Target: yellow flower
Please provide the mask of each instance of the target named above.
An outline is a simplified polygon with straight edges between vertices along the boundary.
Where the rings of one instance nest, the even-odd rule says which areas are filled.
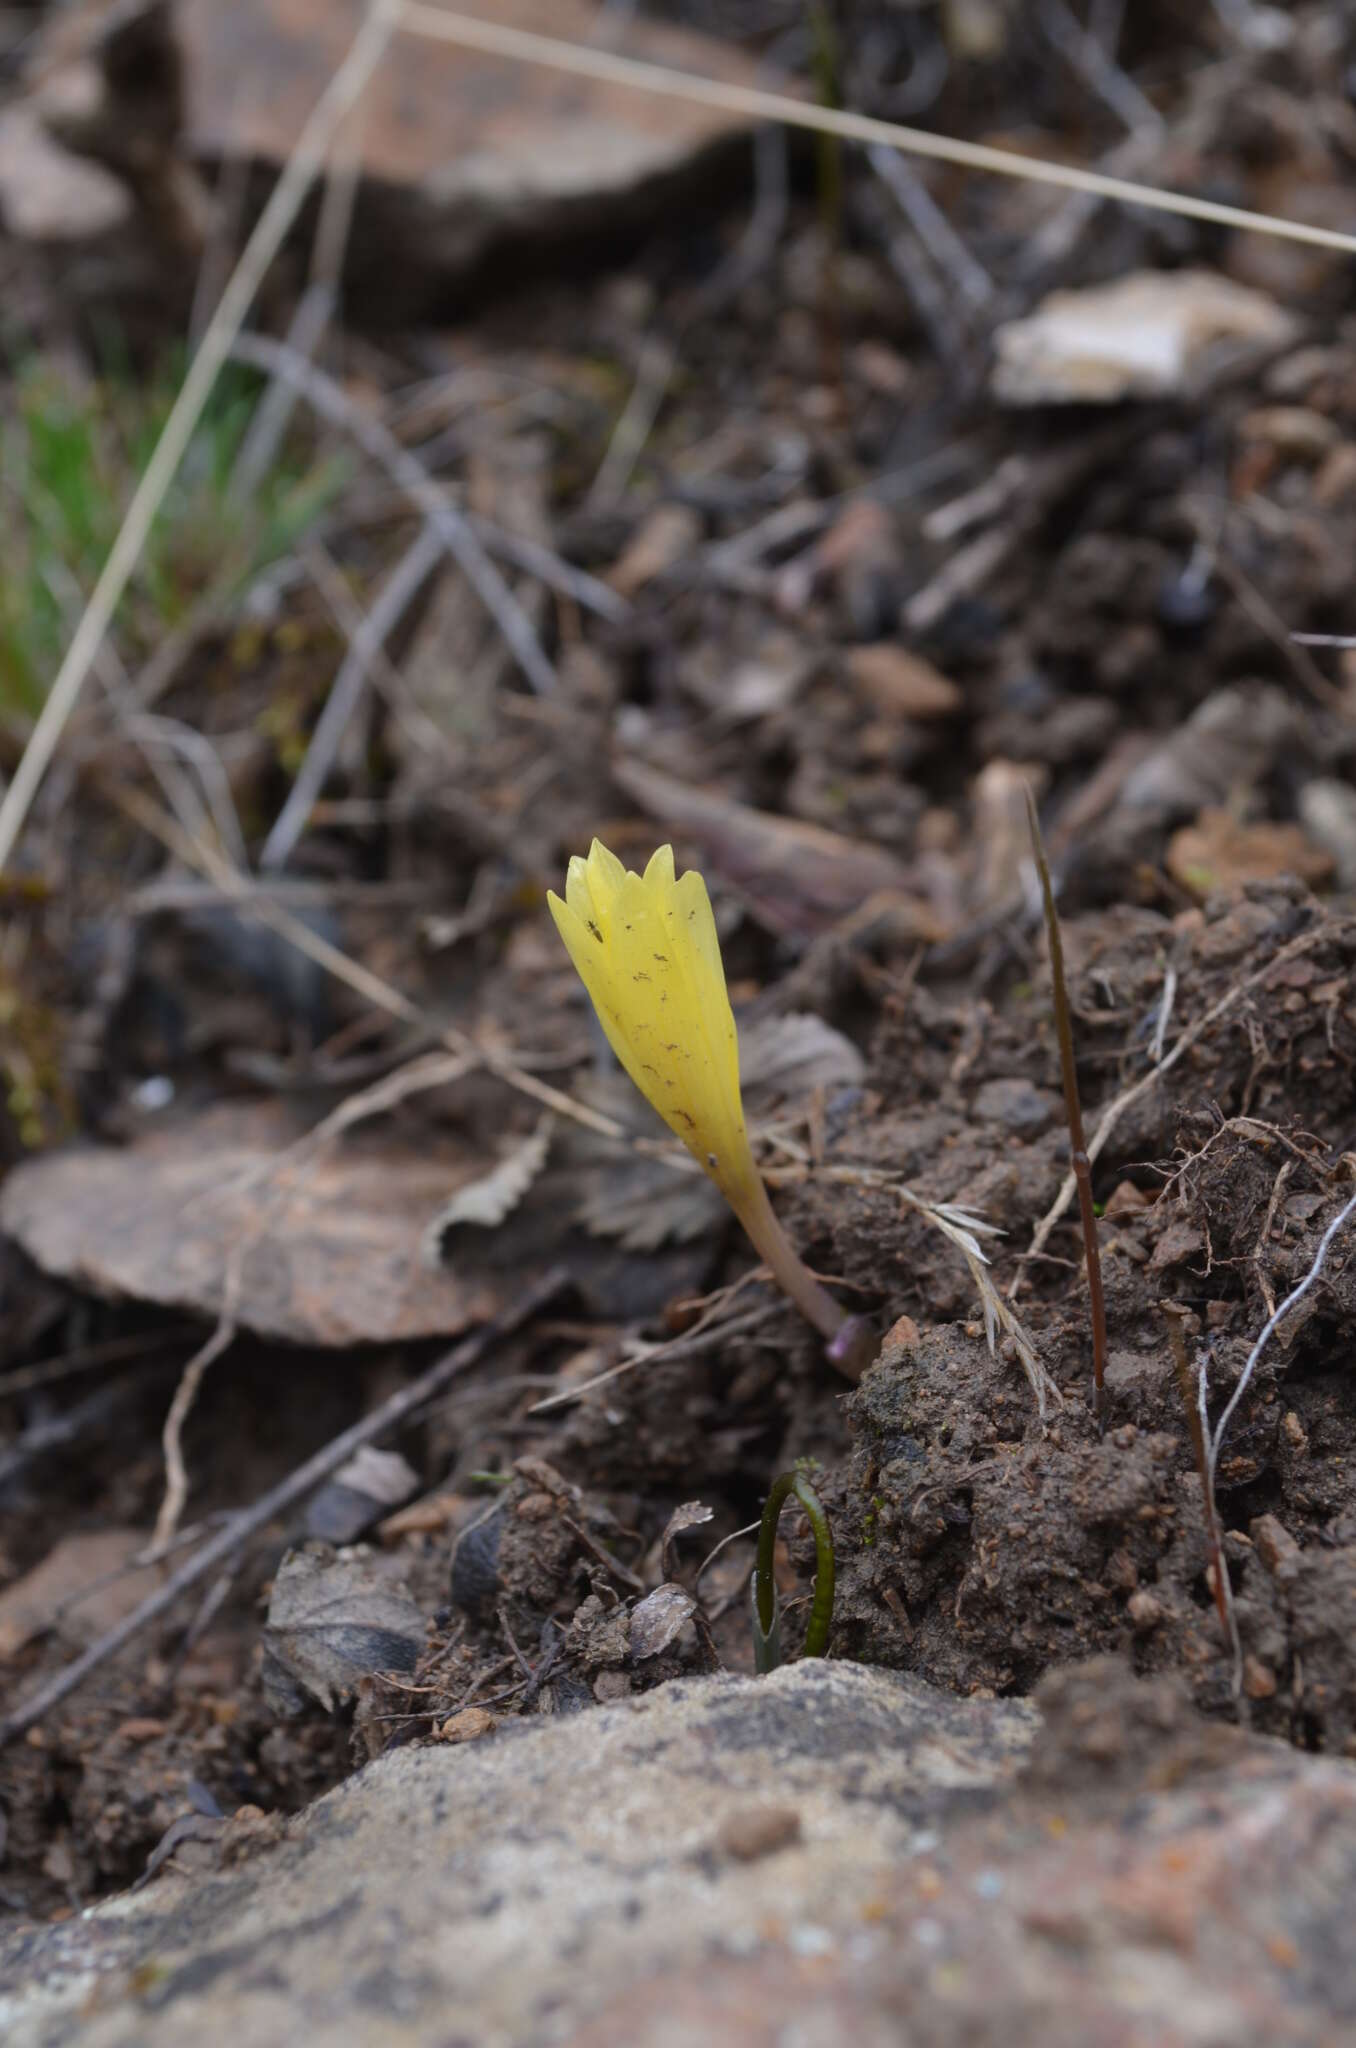
[[[628,870],[595,837],[587,860],[576,856],[569,861],[565,901],[548,891],[549,908],[615,1054],[636,1086],[718,1186],[775,1276],[828,1341],[836,1362],[856,1378],[842,1355],[848,1318],[799,1260],[776,1219],[750,1149],[741,1102],[737,1035],[706,884],[694,869],[676,878],[672,848],[666,844],[653,854],[642,877]]]

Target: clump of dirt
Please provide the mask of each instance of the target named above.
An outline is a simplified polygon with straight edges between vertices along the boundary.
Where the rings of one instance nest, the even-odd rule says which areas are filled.
[[[1184,1671],[1199,1705],[1226,1706],[1232,1671],[1209,1590],[1203,1501],[1174,1356],[1173,1324],[1180,1321],[1217,1420],[1269,1312],[1308,1272],[1324,1232],[1350,1198],[1356,1163],[1344,1150],[1356,1038],[1356,926],[1280,888],[1178,920],[1141,919],[1121,938],[1073,927],[1073,996],[1079,1018],[1116,1019],[1116,1081],[1136,1092],[1116,1121],[1097,1167],[1108,1322],[1108,1428],[1100,1434],[1089,1405],[1090,1342],[1070,1209],[1017,1303],[1065,1400],[1043,1427],[1013,1366],[990,1354],[978,1321],[915,1322],[940,1304],[932,1270],[946,1250],[914,1223],[923,1297],[895,1326],[847,1410],[857,1441],[827,1483],[841,1552],[836,1651],[904,1666],[954,1690],[1027,1693],[1052,1664],[1128,1648],[1139,1672]],[[1260,1360],[1219,1458],[1218,1498],[1245,1657],[1244,1688],[1259,1727],[1322,1747],[1349,1748],[1356,1702],[1348,1642],[1333,1617],[1349,1609],[1356,1472],[1348,1460],[1356,1410],[1337,1335],[1356,1310],[1356,1265],[1340,1245]],[[976,1203],[1027,1239],[1059,1180],[1066,1140],[991,1130],[986,1141],[960,1121],[959,1092],[992,1102],[1026,1005],[1023,995],[986,1018],[982,1049],[942,1077],[918,1016],[890,1027],[888,1057],[922,1058],[951,1131],[919,1181],[929,1194]],[[1170,1038],[1196,1034],[1172,1072],[1157,1078],[1148,1048],[1170,965],[1178,978]],[[841,1220],[835,1245],[865,1266],[874,1234],[901,1235],[878,1196],[862,1196],[856,1248]],[[1052,1081],[1049,1027],[1026,1040],[1026,1074]],[[1107,1087],[1100,1060],[1084,1081],[1094,1128]]]

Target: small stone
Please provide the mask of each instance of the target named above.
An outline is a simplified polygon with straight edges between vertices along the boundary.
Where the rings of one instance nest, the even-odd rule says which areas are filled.
[[[167,1732],[168,1723],[159,1717],[144,1716],[130,1718],[120,1724],[115,1733],[118,1738],[133,1745],[153,1740]]]
[[[1207,1325],[1212,1330],[1227,1328],[1234,1314],[1233,1305],[1227,1301],[1216,1299],[1207,1303],[1206,1310]]]
[[[802,1829],[799,1813],[793,1808],[782,1806],[761,1806],[738,1809],[728,1816],[716,1836],[715,1845],[719,1852],[741,1862],[753,1862],[800,1841]]]
[[[1356,492],[1356,443],[1344,442],[1330,453],[1315,475],[1312,487],[1314,503],[1324,510],[1332,510],[1349,501]]]
[[[1300,1546],[1274,1515],[1266,1514],[1254,1519],[1250,1526],[1250,1532],[1258,1557],[1266,1570],[1277,1577],[1292,1571],[1298,1566],[1302,1554]]]
[[[976,1093],[972,1111],[977,1119],[998,1124],[1012,1134],[1025,1138],[1034,1137],[1050,1127],[1059,1113],[1059,1101],[1052,1091],[1039,1088],[1023,1077],[995,1079],[986,1083]]]
[[[920,1341],[920,1332],[917,1324],[911,1316],[906,1314],[899,1317],[886,1334],[882,1349],[884,1355],[892,1356],[902,1351],[916,1348]]]
[[[1335,422],[1308,407],[1291,405],[1258,408],[1246,414],[1239,424],[1240,436],[1245,439],[1267,443],[1286,457],[1315,461],[1331,451],[1341,439],[1340,429]]]
[[[963,708],[963,698],[956,684],[919,656],[894,643],[884,642],[852,648],[848,655],[849,676],[878,712],[892,718],[927,720],[950,717]]]
[[[1291,1448],[1297,1456],[1306,1454],[1309,1448],[1309,1441],[1300,1419],[1294,1410],[1288,1411],[1282,1421],[1281,1430]]]
[[[476,1740],[491,1732],[497,1724],[496,1716],[484,1708],[469,1707],[461,1710],[443,1723],[437,1732],[437,1740],[453,1743],[458,1743]]]
[[[593,1695],[601,1704],[631,1696],[631,1680],[625,1672],[617,1670],[605,1670],[598,1675],[593,1684]]]
[[[1140,1590],[1132,1595],[1128,1603],[1127,1610],[1132,1625],[1136,1632],[1146,1634],[1158,1627],[1163,1618],[1164,1611],[1160,1602],[1152,1593],[1146,1590]]]
[[[1259,352],[1281,346],[1297,333],[1295,319],[1269,296],[1197,267],[1172,271],[1141,270],[1110,283],[1050,293],[1029,316],[1001,324],[994,334],[995,362],[990,385],[999,402],[1010,405],[1112,403],[1202,391],[1222,367],[1235,365],[1241,352]]]
[[[1141,1213],[1151,1205],[1149,1197],[1132,1182],[1123,1179],[1115,1188],[1105,1204],[1103,1212],[1105,1219],[1112,1221],[1121,1220]]]
[[[1356,886],[1356,792],[1336,778],[1319,777],[1309,781],[1300,792],[1298,807],[1301,820],[1308,835],[1333,861],[1338,885],[1345,890]]]
[[[1277,1681],[1274,1673],[1256,1657],[1249,1655],[1244,1659],[1243,1690],[1249,1699],[1260,1700],[1273,1697],[1277,1689]]]

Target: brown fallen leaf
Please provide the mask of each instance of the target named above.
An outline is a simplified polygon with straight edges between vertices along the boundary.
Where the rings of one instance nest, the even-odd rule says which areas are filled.
[[[263,1684],[271,1706],[280,1714],[297,1713],[308,1698],[331,1710],[355,1692],[361,1679],[373,1673],[396,1672],[411,1676],[425,1640],[424,1615],[385,1561],[336,1553],[326,1545],[315,1544],[288,1553],[276,1574],[264,1632]]]
[[[887,716],[919,720],[939,719],[954,715],[964,705],[959,687],[929,663],[896,643],[889,641],[853,647],[848,653],[847,666],[852,681],[878,712]]]
[[[615,781],[665,829],[692,840],[701,848],[708,874],[718,875],[739,891],[760,923],[782,934],[819,934],[858,910],[870,896],[888,893],[907,909],[919,938],[931,942],[944,935],[932,910],[915,895],[911,870],[884,849],[816,826],[748,808],[709,791],[700,790],[635,761],[617,761],[612,768]]]
[[[0,1595],[0,1659],[8,1658],[36,1636],[55,1626],[72,1645],[88,1643],[133,1611],[157,1581],[154,1567],[129,1568],[131,1558],[149,1542],[148,1534],[124,1527],[63,1537],[38,1565]]]
[[[1331,854],[1314,843],[1298,823],[1261,820],[1242,824],[1222,809],[1203,809],[1194,824],[1178,829],[1169,842],[1165,864],[1173,877],[1199,897],[1248,882],[1272,880],[1283,874],[1292,874],[1313,887],[1331,880],[1335,864]]]
[[[11,1174],[0,1194],[0,1225],[44,1271],[107,1295],[151,1301],[215,1318],[223,1309],[229,1264],[239,1261],[238,1322],[260,1334],[316,1345],[343,1345],[455,1334],[494,1310],[490,1288],[420,1262],[420,1233],[455,1179],[470,1177],[465,1155],[434,1143],[411,1147],[387,1133],[365,1139],[350,1134],[299,1169],[284,1153],[297,1132],[279,1108],[233,1104],[181,1119],[122,1148],[77,1147],[27,1161]]]
[[[695,512],[682,504],[660,504],[650,512],[605,579],[620,596],[628,598],[694,551],[701,539],[702,524]]]

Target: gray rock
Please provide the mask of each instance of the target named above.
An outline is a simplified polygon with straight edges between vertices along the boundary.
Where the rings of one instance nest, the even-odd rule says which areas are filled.
[[[1356,1867],[1356,1769],[1198,1722],[1167,1683],[1139,1685],[1106,1659],[1074,1670],[1046,1688],[1047,1724],[1025,1703],[947,1698],[907,1678],[833,1662],[804,1661],[763,1680],[698,1679],[562,1721],[519,1724],[454,1747],[398,1751],[361,1772],[252,1855],[260,1818],[241,1815],[222,1840],[220,1872],[175,1873],[63,1924],[21,1930],[0,1944],[0,2031],[9,2048],[165,2048],[246,2040],[255,2048],[319,2039],[340,2048],[540,2048],[540,2044],[748,2044],[749,2048],[980,2044],[1016,2048],[1170,2040],[1186,2047],[1347,2039],[1356,2016],[1356,1954],[1347,1932]]]
[[[1025,1138],[1033,1137],[1050,1127],[1060,1114],[1061,1106],[1059,1098],[1049,1090],[1041,1089],[1022,1077],[992,1079],[979,1088],[972,1109],[976,1118],[997,1124],[1014,1135]]]
[[[694,175],[714,182],[730,144],[746,150],[751,122],[736,113],[494,56],[398,28],[364,94],[361,117],[350,125],[359,178],[347,252],[351,286],[370,289],[372,305],[391,320],[429,303],[436,286],[476,265],[505,237],[555,242],[561,235],[586,242],[643,225],[692,190]],[[148,229],[177,248],[211,233],[208,194],[222,165],[274,174],[288,161],[302,126],[340,65],[366,14],[366,0],[176,0],[120,0],[120,5],[60,11],[41,36],[33,66],[41,114],[61,143],[113,171],[132,188]],[[650,63],[747,86],[759,82],[756,62],[726,42],[644,18],[622,22],[607,46]],[[595,0],[474,0],[466,10],[508,27],[587,45],[598,29]]]

